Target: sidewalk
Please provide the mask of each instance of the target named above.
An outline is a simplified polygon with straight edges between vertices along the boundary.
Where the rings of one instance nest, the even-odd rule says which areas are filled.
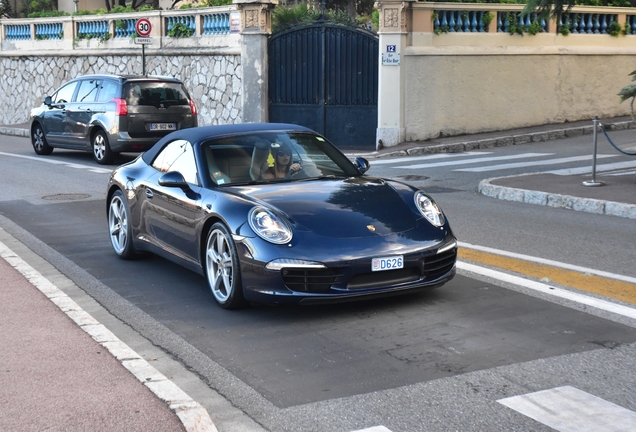
[[[67,430],[72,431],[217,431],[207,411],[84,311],[72,300],[15,254],[4,243],[0,242],[0,362],[2,366],[0,373],[0,430],[15,431]]]

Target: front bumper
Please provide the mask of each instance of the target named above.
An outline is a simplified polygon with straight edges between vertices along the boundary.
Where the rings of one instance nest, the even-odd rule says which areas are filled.
[[[267,263],[249,258],[249,248],[244,244],[236,244],[241,258],[241,271],[244,294],[247,300],[266,303],[320,303],[337,302],[393,295],[436,288],[450,281],[456,274],[457,245],[454,238],[450,236],[441,245],[424,249],[413,249],[404,253],[404,269],[375,272],[370,271],[372,256],[357,257],[353,259],[340,257],[325,263],[326,269],[313,269],[286,267],[280,270],[269,270],[265,268]]]

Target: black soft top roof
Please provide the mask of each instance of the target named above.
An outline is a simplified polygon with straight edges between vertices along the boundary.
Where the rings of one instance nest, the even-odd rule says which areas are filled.
[[[310,129],[303,126],[293,124],[273,123],[248,123],[244,124],[234,124],[196,127],[179,130],[166,135],[151,148],[141,156],[146,163],[150,164],[160,150],[169,142],[180,139],[185,140],[194,144],[199,142],[233,134],[238,134],[254,132],[283,131],[292,131],[315,132]]]

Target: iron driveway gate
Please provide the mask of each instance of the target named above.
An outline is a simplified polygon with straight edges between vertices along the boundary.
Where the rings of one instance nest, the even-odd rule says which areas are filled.
[[[296,123],[310,128],[324,135],[340,149],[354,149],[375,150],[377,119],[378,81],[378,38],[370,32],[357,28],[318,22],[312,25],[292,29],[272,36],[269,42],[269,121],[274,122]]]

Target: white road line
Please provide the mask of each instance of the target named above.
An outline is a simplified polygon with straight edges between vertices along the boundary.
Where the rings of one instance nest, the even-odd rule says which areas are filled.
[[[626,161],[624,162],[618,162],[610,164],[601,164],[596,167],[597,172],[608,171],[617,169],[636,168],[636,161]],[[545,172],[547,173],[559,175],[570,175],[587,174],[592,172],[592,166],[582,167],[576,168],[547,171]]]
[[[206,409],[188,395],[175,384],[157,370],[78,305],[59,288],[43,276],[3,243],[0,241],[0,256],[23,275],[29,282],[39,290],[81,328],[106,349],[130,372],[162,401],[169,405],[181,421],[187,432],[218,432]]]
[[[542,283],[479,266],[462,261],[457,261],[457,268],[464,271],[488,277],[523,287],[548,295],[572,301],[584,305],[633,319],[636,319],[636,309],[574,292],[559,288],[550,286]]]
[[[391,432],[389,429],[383,426],[375,426],[373,427],[360,430],[352,431],[353,432]]]
[[[496,401],[560,432],[603,432],[636,431],[636,412],[630,410],[570,386],[564,386],[556,388],[503,399]]]
[[[3,152],[0,152],[0,155],[13,157],[31,160],[57,165],[63,165],[72,168],[89,170],[89,171],[97,173],[105,173],[110,174],[113,170],[111,169],[101,168],[93,166],[79,164],[40,157],[21,155]]]
[[[462,153],[446,153],[423,156],[403,157],[392,159],[372,160],[370,165],[377,165],[388,164],[401,163],[415,161],[431,160],[453,158],[465,156],[482,155],[490,154],[493,152],[464,152]]]
[[[611,279],[618,280],[629,283],[636,284],[636,278],[584,267],[569,264],[565,263],[532,256],[481,246],[471,244],[462,242],[458,242],[459,247],[476,250],[503,256],[527,261],[578,272],[585,274],[589,274]]]
[[[592,160],[592,155],[588,155],[584,156],[580,156],[545,160],[516,163],[494,165],[483,167],[459,169],[453,171],[472,172],[485,172],[505,169],[520,168],[532,166],[552,165],[579,161]],[[597,159],[616,157],[620,155],[606,155],[602,154],[597,156]]]
[[[524,153],[526,154],[480,158],[468,159],[470,160],[452,161],[435,163],[410,165],[395,167],[396,168],[412,169],[431,168],[446,166],[458,165],[475,164],[485,162],[504,160],[520,159],[525,158],[541,156],[550,156],[555,154],[553,153]]]

